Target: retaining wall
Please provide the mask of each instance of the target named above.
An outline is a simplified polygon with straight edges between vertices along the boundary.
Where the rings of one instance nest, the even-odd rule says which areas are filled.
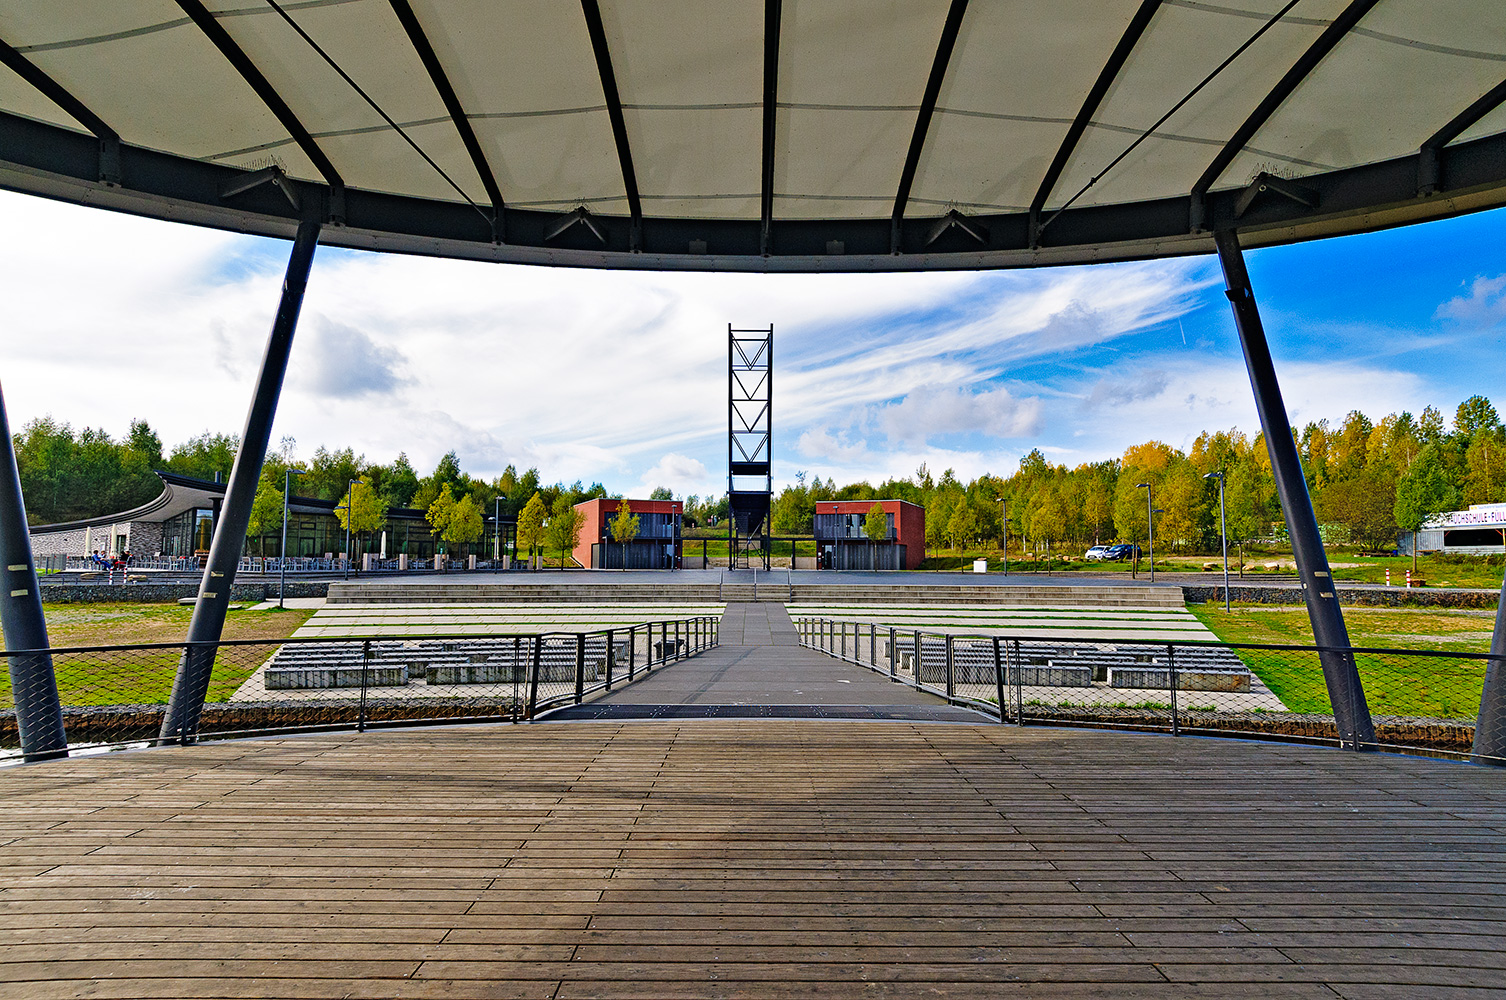
[[[172,603],[198,595],[197,583],[69,584],[43,584],[39,587],[43,603]],[[277,583],[233,583],[230,600],[234,602],[258,602],[276,598],[279,591]],[[329,581],[288,581],[286,597],[323,597],[328,594]]]

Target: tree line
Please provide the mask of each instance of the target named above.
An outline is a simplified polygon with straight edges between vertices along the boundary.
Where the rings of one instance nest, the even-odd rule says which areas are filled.
[[[1016,471],[1005,477],[985,474],[965,483],[949,469],[936,478],[923,464],[913,476],[842,485],[802,473],[773,500],[772,529],[780,535],[810,535],[818,500],[902,499],[926,509],[926,545],[935,548],[1003,541],[1007,524],[1011,545],[1037,551],[1046,546],[1084,546],[1116,540],[1137,543],[1145,541],[1149,514],[1154,510],[1156,543],[1178,551],[1211,551],[1220,544],[1218,474],[1223,476],[1230,543],[1284,538],[1284,523],[1263,435],[1250,436],[1236,429],[1200,433],[1186,452],[1155,440],[1129,447],[1120,458],[1069,466],[1051,463],[1037,448],[1023,458]],[[1380,549],[1395,546],[1399,531],[1414,531],[1435,515],[1469,504],[1506,501],[1506,429],[1490,400],[1476,394],[1458,405],[1450,428],[1437,408],[1389,414],[1377,422],[1356,410],[1335,425],[1324,419],[1293,430],[1314,507],[1327,542]]]
[[[951,547],[1004,538],[1006,521],[1013,544],[1029,548],[1145,540],[1148,509],[1155,509],[1157,543],[1181,551],[1210,550],[1218,545],[1218,483],[1209,474],[1223,475],[1229,539],[1237,542],[1283,535],[1282,519],[1264,439],[1235,430],[1201,432],[1186,452],[1155,440],[1131,446],[1121,457],[1071,466],[1054,464],[1034,449],[1008,477],[985,474],[964,483],[950,469],[935,477],[924,464],[913,476],[841,485],[802,472],[773,498],[771,530],[780,535],[811,535],[817,501],[901,498],[926,508],[926,546]],[[1390,414],[1377,421],[1356,410],[1335,425],[1324,419],[1293,430],[1314,504],[1327,541],[1388,549],[1402,530],[1415,530],[1435,514],[1469,504],[1506,501],[1506,429],[1490,400],[1476,394],[1458,405],[1450,426],[1437,408]],[[337,502],[353,532],[376,531],[392,508],[421,509],[441,541],[462,542],[480,539],[485,516],[495,513],[519,523],[520,546],[569,550],[579,537],[574,504],[609,494],[601,483],[544,484],[536,467],[520,473],[512,466],[490,481],[467,474],[452,450],[422,477],[403,453],[389,463],[372,462],[348,448],[333,451],[321,445],[307,462],[295,461],[296,442],[286,438],[264,464],[252,527],[280,516],[285,469],[301,468],[293,494]],[[100,428],[79,430],[46,416],[28,423],[13,437],[29,521],[35,524],[75,520],[123,511],[152,500],[161,489],[154,468],[208,480],[228,477],[238,443],[234,436],[206,432],[167,450],[146,421],[132,421],[127,434],[116,440]],[[685,497],[685,525],[715,524],[727,517],[727,497]],[[653,499],[674,499],[662,486],[651,493]]]

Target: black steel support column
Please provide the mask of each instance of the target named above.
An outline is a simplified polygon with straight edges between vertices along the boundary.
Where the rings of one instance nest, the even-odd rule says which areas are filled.
[[[180,663],[159,735],[160,742],[191,742],[198,727],[244,541],[304,293],[321,227],[317,219],[307,218],[298,227],[267,349],[213,538],[187,638],[189,644]]]
[[[1275,483],[1292,543],[1301,586],[1317,645],[1337,648],[1319,655],[1341,742],[1357,749],[1374,746],[1374,730],[1353,654],[1341,651],[1351,646],[1317,525],[1298,454],[1237,235],[1231,231],[1217,231],[1214,236],[1252,386],[1258,415],[1267,444]]]
[[[0,596],[0,627],[7,650],[47,650],[49,646],[11,432],[0,392],[0,566],[4,566],[4,592]],[[26,656],[7,657],[21,746],[27,760],[40,760],[68,755],[60,701],[50,653],[42,652]]]
[[[1489,653],[1501,658],[1488,660],[1472,749],[1472,762],[1506,767],[1506,580],[1504,579]]]

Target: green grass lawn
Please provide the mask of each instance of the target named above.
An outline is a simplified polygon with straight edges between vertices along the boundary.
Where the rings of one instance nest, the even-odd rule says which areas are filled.
[[[1471,719],[1478,713],[1485,661],[1357,653],[1356,662],[1372,714],[1379,715],[1430,716]],[[1345,618],[1353,646],[1477,652],[1488,651],[1494,612],[1445,609],[1395,609],[1345,608]],[[1314,642],[1305,608],[1238,605],[1227,613],[1217,604],[1189,605],[1189,610],[1220,639],[1227,642],[1303,645]],[[1329,712],[1331,707],[1316,654],[1245,650],[1238,655],[1292,711]]]
[[[114,650],[58,654],[53,662],[63,705],[157,704],[167,702],[182,652],[175,649],[158,650]],[[106,646],[182,641],[187,631],[193,608],[176,604],[109,603],[89,604],[47,604],[43,606],[52,647]],[[225,648],[217,658],[208,695],[210,701],[224,700],[275,651],[275,641],[288,637],[314,613],[307,609],[254,611],[247,608],[228,612],[224,633],[225,639],[266,639],[268,644]],[[9,675],[0,672],[0,704],[11,702]]]

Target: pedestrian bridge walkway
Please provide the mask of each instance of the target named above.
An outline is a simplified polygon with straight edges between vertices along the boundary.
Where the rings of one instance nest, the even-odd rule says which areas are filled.
[[[721,619],[719,646],[702,654],[681,662],[584,705],[572,707],[547,717],[553,720],[663,718],[858,718],[930,721],[981,722],[985,717],[871,672],[800,647],[797,632],[784,606],[772,603],[729,603]]]

